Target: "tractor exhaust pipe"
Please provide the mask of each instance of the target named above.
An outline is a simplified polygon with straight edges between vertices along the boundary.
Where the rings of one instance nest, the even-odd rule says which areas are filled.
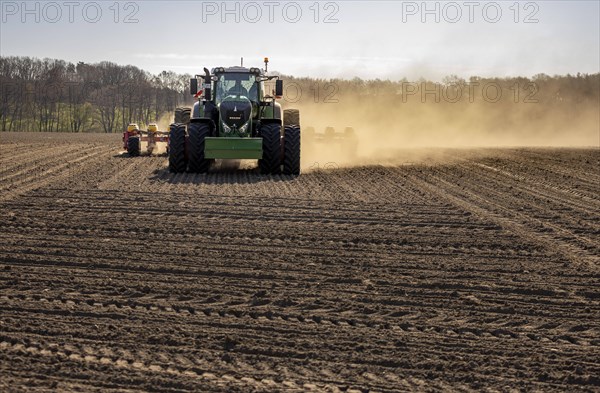
[[[204,79],[204,99],[210,101],[211,99],[211,77],[210,72],[205,66],[204,69],[205,74]]]

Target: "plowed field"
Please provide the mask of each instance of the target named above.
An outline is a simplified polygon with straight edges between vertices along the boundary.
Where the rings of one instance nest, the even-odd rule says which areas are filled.
[[[399,151],[397,163],[333,169],[311,169],[300,177],[262,176],[253,169],[217,169],[206,175],[169,173],[165,156],[130,158],[120,153],[119,135],[0,134],[0,392],[65,390],[178,392],[183,391],[336,391],[479,390],[599,391],[600,383],[600,150],[596,149],[533,149],[441,150],[415,161]]]

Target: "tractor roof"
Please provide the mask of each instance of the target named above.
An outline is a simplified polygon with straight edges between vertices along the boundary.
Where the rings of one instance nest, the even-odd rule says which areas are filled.
[[[216,67],[211,70],[211,73],[215,74],[218,73],[243,73],[256,74],[257,69],[259,74],[260,74],[264,73],[258,68],[249,68],[238,66],[232,66],[230,67]]]
[[[225,72],[249,72],[249,69],[245,67],[237,66],[230,66],[232,67],[225,68]]]

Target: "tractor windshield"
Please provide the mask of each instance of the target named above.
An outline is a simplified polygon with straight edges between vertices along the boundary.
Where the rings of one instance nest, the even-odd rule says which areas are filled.
[[[243,96],[247,98],[251,101],[258,102],[258,83],[255,75],[244,73],[224,73],[219,76],[217,81],[216,98],[217,102],[221,102],[226,96]]]

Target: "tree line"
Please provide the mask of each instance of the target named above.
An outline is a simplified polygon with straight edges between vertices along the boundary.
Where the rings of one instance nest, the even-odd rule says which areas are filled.
[[[533,103],[545,105],[560,103],[568,104],[586,102],[598,102],[600,95],[600,73],[592,74],[556,75],[537,74],[531,78],[523,77],[488,78],[474,76],[466,79],[453,75],[447,76],[440,82],[430,81],[422,78],[412,82],[405,78],[397,81],[376,79],[372,80],[355,79],[327,79],[299,78],[292,76],[285,76],[286,83],[284,99],[291,103],[340,103],[347,101],[383,98],[395,103],[407,104],[506,103]]]
[[[345,116],[361,116],[367,120],[382,122],[382,116],[391,123],[411,118],[429,119],[433,113],[453,121],[475,111],[478,119],[484,117],[503,121],[490,120],[490,125],[502,125],[512,118],[516,124],[526,116],[528,120],[548,117],[576,118],[585,110],[597,108],[600,102],[600,74],[596,74],[554,75],[539,74],[532,77],[483,78],[475,76],[465,79],[452,75],[438,82],[422,79],[415,81],[403,80],[323,79],[282,76],[285,81],[284,106],[314,107],[312,113],[332,109]],[[0,58],[0,131],[122,132],[129,123],[136,122],[145,125],[171,115],[177,105],[191,105],[193,99],[189,95],[189,75],[165,71],[155,75],[131,65],[124,66],[109,62],[90,64],[80,62],[76,64],[61,60],[11,56]],[[267,85],[268,93],[273,88]]]
[[[76,64],[61,60],[10,56],[0,58],[0,130],[9,131],[82,132],[121,132],[129,123],[136,122],[147,124],[157,121],[163,114],[172,112],[175,107],[187,98],[189,75],[181,75],[167,70],[155,76],[132,65],[123,66],[108,62],[89,64],[81,62]]]

